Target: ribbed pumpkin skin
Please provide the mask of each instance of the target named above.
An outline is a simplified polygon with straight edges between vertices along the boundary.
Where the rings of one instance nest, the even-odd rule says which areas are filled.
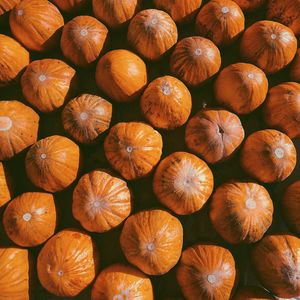
[[[292,80],[297,82],[300,83],[300,50],[299,48],[296,54],[295,58],[291,66],[290,75]]]
[[[192,154],[184,152],[175,152],[162,160],[156,170],[153,182],[153,189],[156,196],[161,203],[177,214],[182,215],[186,215],[191,214],[201,209],[212,193],[214,182],[213,175],[210,169],[204,161]]]
[[[253,133],[246,139],[241,152],[241,165],[246,173],[258,180],[265,183],[277,182],[282,181],[288,177],[291,174],[295,167],[297,158],[295,146],[288,136],[276,130],[270,130],[261,130]]]
[[[265,2],[265,0],[232,0],[237,3],[243,11],[248,12],[253,11],[261,7]]]
[[[257,244],[252,252],[252,261],[257,275],[263,286],[280,298],[289,298],[298,297],[300,294],[300,283],[299,279],[300,265],[300,259],[299,255],[300,251],[300,239],[294,236],[286,234],[284,235],[270,235],[265,237]]]
[[[125,222],[120,238],[121,247],[127,260],[132,264],[136,266],[145,273],[151,275],[161,275],[166,273],[176,265],[180,257],[183,243],[183,229],[179,220],[164,210],[154,209],[150,210],[142,211],[130,216]]]
[[[17,4],[22,0],[0,0],[0,16],[9,11]]]
[[[147,120],[155,127],[165,129],[175,129],[185,124],[189,117],[192,106],[192,100],[190,92],[182,82],[174,77],[170,76],[164,76],[154,79],[148,86],[141,97],[140,106],[143,113]]]
[[[228,250],[220,246],[200,244],[186,249],[182,254],[179,266],[177,270],[177,280],[181,288],[183,294],[187,300],[229,300],[235,283],[236,272],[234,258]]]
[[[233,244],[244,243],[253,243],[261,239],[272,223],[273,210],[274,210],[272,201],[268,192],[264,187],[254,183],[232,182],[223,184],[217,188],[212,198],[209,215],[212,223],[214,227],[223,239],[228,242]]]
[[[24,193],[12,200],[7,206],[4,212],[3,219],[3,225],[6,233],[11,240],[16,244],[23,247],[34,247],[43,243],[54,234],[56,226],[56,210],[53,195],[45,193],[40,193],[34,192],[32,193]]]
[[[27,49],[40,52],[43,52],[51,49],[58,45],[60,36],[60,29],[64,24],[64,20],[61,14],[55,5],[46,0],[23,0],[12,9],[9,21],[11,30],[13,34]]]
[[[264,101],[267,95],[268,89],[268,79],[263,71],[254,65],[245,63],[235,63],[237,64],[232,64],[224,68],[219,74],[214,85],[214,91],[215,97],[220,104],[224,105],[237,114],[246,114],[250,113],[260,106]]]
[[[158,60],[170,49],[177,43],[178,35],[177,29],[176,25],[172,19],[168,14],[163,11],[154,9],[148,9],[137,13],[130,22],[128,29],[128,33],[127,37],[129,43],[140,55],[149,60]]]
[[[95,278],[98,267],[98,254],[94,244],[90,236],[77,230],[70,229],[66,229],[61,231],[48,240],[38,255],[37,266],[38,278],[43,287],[51,293],[57,296],[64,297],[73,297],[77,295],[87,287]]]
[[[236,293],[232,299],[233,300],[275,300],[275,298],[265,290],[263,288],[256,286],[246,286],[239,288]]]
[[[152,286],[151,281],[148,277],[138,270],[130,266],[119,264],[115,264],[104,269],[98,276],[93,286],[91,300],[108,299],[129,299],[148,300],[152,300],[154,299]]]
[[[67,13],[71,13],[76,12],[83,8],[87,3],[89,1],[85,0],[53,0],[53,1],[59,8],[61,10]]]
[[[1,207],[7,203],[11,198],[12,194],[11,186],[9,181],[7,171],[3,163],[1,161],[0,164],[0,207]]]
[[[80,151],[77,145],[66,137],[54,135],[56,136],[51,136],[44,139],[40,140],[31,147],[26,156],[25,165],[27,175],[33,184],[49,192],[57,192],[63,190],[73,183],[77,176],[79,168]]]
[[[113,168],[121,174],[126,180],[132,180],[147,176],[159,161],[162,153],[163,142],[160,133],[155,130],[150,126],[146,124],[137,122],[121,122],[112,127],[108,135],[105,140],[104,145],[105,154],[107,159]]]
[[[297,50],[297,40],[291,29],[279,23],[270,21],[258,21],[246,29],[241,40],[240,48],[241,56],[248,61],[256,65],[268,74],[276,73],[288,65],[293,59]]]
[[[197,87],[206,81],[218,72],[220,68],[221,64],[221,59],[220,52],[213,42],[205,38],[193,36],[195,37],[191,37],[185,38],[178,42],[173,53],[172,53],[170,61],[170,68],[172,73],[181,80],[188,85]]]
[[[19,153],[37,141],[38,130],[39,124],[39,116],[29,107],[18,101],[8,100],[10,101],[0,101],[0,161],[6,160],[11,158]]]

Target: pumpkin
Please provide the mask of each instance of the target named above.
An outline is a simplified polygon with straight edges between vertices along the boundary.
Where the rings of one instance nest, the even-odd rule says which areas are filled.
[[[104,149],[106,157],[112,167],[122,175],[125,179],[130,180],[137,179],[148,175],[159,161],[162,153],[163,144],[161,135],[150,126],[146,124],[138,122],[122,122],[113,126],[105,140],[104,145]]]
[[[5,166],[1,161],[0,164],[0,207],[1,207],[7,203],[11,198],[12,194],[11,182],[10,182],[7,170]]]
[[[25,163],[26,171],[27,175],[33,184],[49,192],[57,192],[66,188],[74,182],[77,176],[79,168],[79,147],[72,141],[65,137],[54,135],[40,140],[31,147],[26,156]]]
[[[136,14],[130,22],[128,29],[128,34],[127,36],[129,44],[142,56],[149,60],[158,60],[169,50],[177,43],[178,35],[177,29],[176,25],[170,16],[165,12],[160,10],[154,9],[148,9],[140,12]]]
[[[99,136],[99,135],[105,131],[109,128],[112,115],[112,104],[106,100],[96,95],[87,94],[83,94],[69,101],[62,112],[62,120],[64,128],[73,138],[81,143],[91,143],[95,141]]]
[[[296,164],[296,150],[293,143],[288,136],[276,130],[271,130],[268,129],[262,130],[252,133],[246,140],[241,151],[241,165],[247,174],[262,182],[267,183],[282,181],[290,175],[294,169]]]
[[[246,60],[255,64],[265,72],[268,74],[276,73],[288,65],[293,59],[297,50],[297,40],[291,29],[279,23],[270,21],[258,21],[246,29],[242,37],[240,47],[241,56]]]
[[[61,10],[67,13],[72,13],[77,12],[83,8],[88,2],[87,0],[53,0],[53,1],[59,8]]]
[[[300,50],[299,48],[296,54],[295,58],[291,66],[290,75],[292,80],[300,83]]]
[[[181,254],[183,239],[183,229],[179,220],[164,210],[154,209],[150,210],[142,211],[130,216],[125,222],[120,238],[121,247],[127,260],[132,264],[136,266],[145,273],[151,275],[161,275],[166,273],[177,264]]]
[[[65,297],[72,297],[76,296],[82,291],[94,280],[98,267],[98,255],[97,250],[90,236],[82,232],[71,229],[66,229],[61,231],[48,240],[38,255],[37,264],[37,269],[39,281],[45,289],[56,296]]]
[[[212,0],[204,6],[201,9],[196,19],[196,32],[200,35],[208,38],[213,41],[217,45],[228,45],[235,41],[240,34],[244,31],[245,25],[245,18],[243,13],[239,6],[234,2],[230,0]]]
[[[267,95],[268,89],[268,79],[263,71],[254,65],[245,63],[235,63],[237,64],[232,64],[224,68],[219,74],[214,85],[214,92],[216,100],[222,105],[224,105],[233,111],[238,114],[246,114],[250,113],[260,106],[264,101]]]
[[[147,71],[145,63],[135,54],[127,50],[117,49],[119,50],[113,50],[107,53],[102,57],[100,59],[97,65],[96,72],[96,82],[99,88],[111,98],[116,101],[121,102],[129,102],[134,100],[140,96],[147,83]]]
[[[178,42],[171,56],[170,61],[170,68],[172,73],[181,80],[188,85],[196,87],[200,85],[206,81],[218,72],[220,68],[221,64],[221,59],[220,52],[213,42],[207,39],[202,37],[198,37],[194,36],[194,37],[185,38]]]
[[[56,211],[54,199],[52,194],[44,193],[34,192],[32,193],[24,193],[12,200],[7,206],[4,212],[3,219],[3,225],[6,233],[11,240],[16,244],[23,247],[34,247],[43,243],[54,234],[56,226]]]
[[[13,34],[24,46],[30,50],[41,52],[49,50],[58,45],[60,36],[60,30],[64,24],[64,20],[61,14],[55,5],[46,0],[23,0],[12,9],[9,20],[11,30]]]
[[[287,298],[298,297],[300,294],[300,283],[299,279],[300,265],[300,239],[294,236],[287,234],[278,235],[270,235],[263,238],[255,247],[252,253],[252,259],[254,268],[259,279],[263,285],[266,288],[278,297],[283,298]]]
[[[143,113],[147,120],[155,127],[165,129],[175,129],[185,124],[189,117],[192,106],[192,100],[190,92],[182,82],[174,77],[170,76],[163,76],[152,81],[145,90],[141,98],[140,106]]]
[[[0,101],[0,161],[9,159],[18,154],[28,147],[33,144],[37,141],[38,130],[39,124],[39,116],[29,107],[18,101],[8,100],[10,101]]]
[[[61,49],[65,57],[73,63],[78,66],[82,67],[86,67],[97,60],[103,48],[108,35],[108,31],[106,27],[96,19],[90,16],[77,16],[66,24],[63,29],[61,40]]]
[[[153,186],[154,193],[161,203],[177,214],[181,215],[185,215],[193,213],[201,209],[212,193],[214,182],[213,175],[210,169],[204,161],[192,154],[184,152],[175,152],[162,160],[159,165],[154,175]]]
[[[108,299],[129,299],[150,300],[154,299],[152,286],[151,281],[148,277],[138,270],[130,266],[119,264],[115,264],[106,268],[100,273],[95,282],[93,286],[91,300]]]
[[[204,109],[200,111],[193,117],[189,121],[186,127],[185,136],[185,141],[188,148],[202,157],[209,163],[215,163],[223,161],[227,159],[235,152],[242,142],[244,138],[244,129],[237,115],[234,114],[225,110]]]
[[[238,289],[236,293],[232,299],[235,300],[275,300],[275,298],[264,289],[260,287],[256,286],[245,286],[243,287]]]
[[[211,299],[218,300],[229,300],[234,287],[236,275],[235,262],[231,252],[224,248],[219,246],[204,244],[198,244],[183,251],[179,266],[177,270],[177,280],[181,288],[183,294],[187,300],[196,300],[194,299],[203,300]]]
[[[20,2],[22,0],[0,0],[0,16],[11,10],[14,6]]]
[[[244,12],[250,12],[255,10],[261,7],[265,2],[265,0],[232,0],[237,3]]]

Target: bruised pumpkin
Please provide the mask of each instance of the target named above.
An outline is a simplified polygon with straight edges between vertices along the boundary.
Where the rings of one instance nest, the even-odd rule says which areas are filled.
[[[64,12],[68,13],[72,13],[77,12],[83,8],[85,7],[85,5],[89,2],[86,0],[53,0],[53,1],[59,8],[61,10]]]
[[[251,12],[261,7],[265,2],[265,0],[232,0],[237,3],[244,12]]]
[[[232,299],[233,300],[275,300],[275,298],[269,293],[264,289],[260,287],[256,286],[245,286],[240,288],[239,288],[236,293]]]
[[[300,50],[299,48],[296,54],[295,58],[291,66],[290,75],[292,80],[297,82],[300,83]]]
[[[0,16],[11,10],[14,6],[20,2],[22,0],[0,0]]]
[[[1,207],[7,203],[11,198],[12,194],[12,190],[10,180],[8,176],[9,176],[7,170],[2,162],[0,162],[0,207]]]

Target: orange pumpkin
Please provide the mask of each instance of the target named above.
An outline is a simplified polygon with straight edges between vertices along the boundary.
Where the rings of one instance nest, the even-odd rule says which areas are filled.
[[[265,72],[269,74],[276,73],[288,65],[293,59],[297,50],[297,40],[291,29],[279,23],[270,21],[258,21],[246,29],[241,40],[240,48],[241,56],[248,61],[253,63],[259,67]]]
[[[94,280],[98,267],[98,259],[97,250],[90,236],[82,232],[71,229],[66,229],[61,231],[48,240],[38,255],[37,264],[38,277],[43,287],[51,293],[57,296],[64,297],[73,297],[77,295],[82,291]]]
[[[82,67],[86,67],[97,60],[103,48],[108,35],[108,31],[106,27],[96,19],[90,16],[77,16],[66,24],[63,29],[61,40],[61,49],[65,57],[73,63],[78,66]]]
[[[170,49],[177,43],[178,35],[177,29],[176,25],[172,19],[168,14],[163,11],[155,9],[148,9],[140,12],[131,20],[128,29],[128,34],[127,36],[129,44],[142,56],[149,60],[158,60]]]
[[[0,16],[9,11],[17,4],[22,0],[0,0]]]
[[[232,43],[244,30],[245,26],[245,18],[243,13],[239,6],[234,2],[230,0],[212,0],[205,5],[200,11],[197,17],[196,22],[196,30],[199,35],[206,37],[213,41],[217,45],[228,45]]]
[[[300,50],[299,48],[296,54],[295,58],[291,66],[291,70],[290,72],[291,78],[292,80],[300,83]]]
[[[76,71],[71,67],[62,61],[55,59],[43,59],[41,60],[36,60],[29,64],[21,79],[21,85],[23,94],[27,101],[42,112],[47,113],[51,112],[62,106],[66,100],[72,97],[76,89],[77,82]]]
[[[89,1],[85,0],[53,0],[53,1],[59,8],[61,10],[67,13],[72,13],[77,12],[83,8],[87,3]]]
[[[121,246],[127,260],[132,264],[136,266],[145,273],[151,275],[161,275],[166,273],[177,264],[181,254],[183,239],[183,229],[179,220],[164,210],[154,209],[152,210],[142,211],[130,216],[125,222],[120,238]]]
[[[243,287],[238,289],[232,300],[275,300],[275,298],[264,289],[260,287],[256,286],[245,286]]]
[[[282,181],[290,175],[294,169],[296,164],[296,150],[294,145],[288,136],[278,131],[265,129],[267,130],[261,130],[253,133],[246,139],[241,152],[241,164],[246,173],[258,180],[267,183]]]
[[[102,57],[100,59],[97,65],[96,74],[96,82],[99,88],[115,101],[122,102],[128,102],[134,100],[140,96],[147,83],[147,71],[145,63],[135,54],[127,50],[118,49],[120,50],[114,50],[107,53]]]
[[[27,175],[33,184],[49,192],[55,192],[60,191],[66,188],[74,182],[77,176],[79,168],[79,147],[66,137],[54,135],[40,140],[31,147],[26,156],[25,163],[26,171]]]
[[[189,117],[192,106],[192,100],[190,92],[182,82],[174,77],[168,76],[163,76],[152,81],[145,90],[141,98],[140,106],[143,113],[147,120],[155,127],[165,129],[175,129],[185,124]]]
[[[242,10],[246,12],[253,11],[261,7],[265,2],[265,0],[232,0],[234,1],[239,5]]]
[[[171,72],[185,83],[190,86],[198,86],[205,82],[219,71],[221,64],[221,59],[220,52],[213,42],[207,39],[202,37],[198,37],[194,36],[194,37],[185,38],[178,42],[173,53],[172,53],[170,61],[170,66]]]
[[[229,300],[234,287],[236,275],[235,262],[233,257],[229,251],[223,247],[212,245],[202,244],[198,244],[183,251],[179,266],[177,270],[177,280],[181,288],[183,294],[187,300],[196,300],[194,299],[203,300],[211,299],[218,300]]]
[[[258,277],[262,284],[270,291],[278,297],[283,298],[287,298],[298,297],[300,294],[300,282],[299,278],[300,266],[300,239],[294,236],[286,234],[281,235],[269,235],[262,239],[255,247],[252,253],[252,261]]]
[[[226,67],[220,72],[214,85],[214,91],[215,97],[220,104],[224,105],[233,111],[238,114],[246,114],[250,113],[260,106],[264,101],[267,95],[268,89],[268,79],[263,71],[254,65],[245,63],[235,63],[237,64],[232,64]]]
[[[107,159],[114,169],[120,173],[125,179],[130,180],[137,179],[148,175],[159,161],[162,153],[163,144],[161,135],[150,126],[146,124],[137,122],[121,122],[112,127],[104,143],[104,150]]]
[[[201,209],[212,193],[214,182],[213,175],[210,169],[204,161],[192,154],[184,152],[175,152],[162,160],[156,170],[153,182],[153,189],[156,196],[161,203],[177,214],[181,215],[185,215],[193,213]]]
[[[56,211],[54,199],[52,194],[33,192],[35,193],[24,193],[12,200],[5,209],[3,217],[3,225],[6,233],[11,240],[17,245],[25,247],[34,247],[43,243],[54,234],[56,226]]]
[[[95,141],[99,136],[99,135],[105,131],[109,128],[112,115],[112,104],[99,96],[87,94],[83,94],[69,101],[62,112],[62,120],[64,128],[74,139],[82,143],[91,143]]]
[[[11,30],[14,36],[28,49],[41,52],[50,50],[59,44],[60,30],[64,24],[64,20],[61,14],[55,5],[46,0],[23,0],[14,7],[11,12],[9,21]]]
[[[10,101],[0,101],[0,161],[9,159],[22,151],[37,141],[38,130],[39,124],[39,116],[29,107],[18,101],[8,100]]]
[[[200,111],[193,117],[189,121],[186,127],[185,140],[187,147],[205,159],[209,163],[216,163],[228,159],[233,154],[243,141],[244,137],[244,130],[238,116],[225,110],[204,109]]]
[[[10,181],[8,175],[8,173],[3,163],[1,161],[0,163],[0,207],[1,207],[7,203],[11,198],[12,194],[12,190]]]

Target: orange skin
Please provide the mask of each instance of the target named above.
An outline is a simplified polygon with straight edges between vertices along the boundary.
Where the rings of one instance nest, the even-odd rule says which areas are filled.
[[[297,82],[300,83],[300,50],[299,48],[296,54],[295,58],[291,66],[290,73],[291,78],[292,80]]]
[[[22,0],[0,0],[0,16],[11,10],[14,6],[20,2]]]
[[[275,298],[262,288],[257,286],[244,286],[246,287],[239,288],[236,293],[232,299],[233,300],[275,300]]]
[[[3,163],[1,161],[0,164],[0,207],[2,207],[4,205],[11,199],[12,195],[12,190],[8,175],[7,171]]]
[[[265,0],[232,0],[237,3],[244,12],[248,12],[253,11],[261,7],[265,2]]]
[[[67,13],[72,13],[77,12],[83,8],[87,3],[89,1],[85,0],[53,0],[53,1],[59,8],[61,10]]]

